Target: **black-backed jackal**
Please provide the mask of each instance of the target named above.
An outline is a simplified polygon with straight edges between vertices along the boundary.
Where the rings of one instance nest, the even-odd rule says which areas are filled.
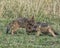
[[[11,34],[13,35],[15,31],[16,32],[19,28],[25,28],[28,29],[28,28],[32,28],[34,25],[35,24],[35,21],[34,21],[34,16],[32,16],[31,18],[20,17],[20,18],[18,18],[16,20],[14,20],[7,25],[7,30],[6,33],[9,33],[9,30],[11,30]],[[30,31],[31,29],[29,29]],[[33,29],[32,29],[33,30]]]
[[[56,37],[57,34],[50,25],[46,23],[37,22],[34,24],[34,28],[33,26],[31,31],[30,29],[31,32],[35,31],[37,36],[39,36],[41,33],[45,33],[43,34],[48,33],[49,33],[54,37]],[[29,31],[29,30],[28,29],[28,31]]]

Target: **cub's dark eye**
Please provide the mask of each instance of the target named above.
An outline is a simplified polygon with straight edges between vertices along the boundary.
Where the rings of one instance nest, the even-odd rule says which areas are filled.
[[[31,27],[28,28],[31,29]]]

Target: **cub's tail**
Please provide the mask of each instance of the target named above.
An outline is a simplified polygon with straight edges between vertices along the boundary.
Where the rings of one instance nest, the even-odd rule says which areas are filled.
[[[6,32],[6,34],[8,34],[10,30],[10,25],[7,25]]]

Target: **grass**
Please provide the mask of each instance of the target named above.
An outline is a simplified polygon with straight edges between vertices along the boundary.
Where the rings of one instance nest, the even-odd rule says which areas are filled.
[[[11,36],[13,35],[9,35],[3,34],[0,36],[0,48],[59,48],[60,46],[60,38],[56,38],[48,36],[42,36],[36,37],[35,35],[31,35],[19,34],[18,36],[18,34]]]

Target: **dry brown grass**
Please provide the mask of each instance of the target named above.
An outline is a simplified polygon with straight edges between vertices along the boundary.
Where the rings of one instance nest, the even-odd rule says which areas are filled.
[[[25,16],[33,16],[31,15],[37,16],[41,16],[43,14],[47,16],[53,15],[56,16],[60,16],[60,1],[58,0],[0,0],[0,17],[4,17],[2,16],[7,17],[12,17],[23,16],[27,17]]]

